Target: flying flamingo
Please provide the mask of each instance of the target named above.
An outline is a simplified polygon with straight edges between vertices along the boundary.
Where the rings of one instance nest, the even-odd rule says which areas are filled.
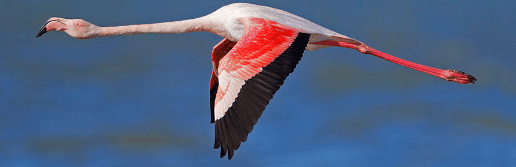
[[[63,31],[75,38],[84,39],[107,36],[152,33],[168,34],[207,31],[225,38],[213,48],[212,56],[213,68],[209,87],[210,93],[211,123],[215,123],[215,140],[214,149],[221,147],[220,158],[224,157],[228,152],[228,158],[231,159],[235,150],[239,148],[241,143],[246,141],[249,134],[275,93],[284,82],[286,78],[294,69],[301,58],[305,50],[315,50],[334,46],[354,49],[364,54],[370,54],[394,63],[447,80],[463,84],[474,83],[475,77],[456,70],[443,70],[422,65],[398,58],[376,50],[359,41],[340,34],[285,11],[269,7],[243,3],[236,3],[222,7],[210,14],[203,17],[182,21],[111,27],[100,27],[81,19],[69,19],[52,17],[43,25],[36,38],[51,30]]]

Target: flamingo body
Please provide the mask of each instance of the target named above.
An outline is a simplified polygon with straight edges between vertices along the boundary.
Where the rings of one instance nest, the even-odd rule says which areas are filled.
[[[337,33],[290,13],[269,7],[243,3],[236,3],[222,7],[210,14],[199,18],[174,22],[170,22],[112,27],[100,27],[80,19],[68,19],[53,17],[48,20],[38,33],[36,38],[49,31],[63,31],[75,38],[84,39],[99,37],[119,35],[128,35],[148,33],[157,33],[168,34],[207,31],[225,38],[213,48],[212,56],[213,68],[209,86],[211,118],[211,123],[215,123],[215,139],[214,148],[221,148],[220,157],[227,155],[230,160],[234,153],[247,138],[268,104],[290,73],[292,73],[306,50],[314,50],[334,46],[354,49],[365,54],[370,54],[400,65],[433,75],[446,80],[457,82],[462,84],[473,83],[476,79],[472,76],[459,71],[438,69],[407,61],[381,52],[370,47],[359,41]]]
[[[298,16],[282,10],[269,7],[245,3],[234,3],[221,7],[221,8],[206,16],[205,17],[211,20],[217,20],[225,25],[223,27],[225,30],[230,35],[228,36],[221,35],[233,41],[238,41],[242,36],[244,32],[243,24],[239,20],[239,18],[261,18],[267,20],[276,22],[296,29],[303,30],[308,33],[313,34],[320,34],[331,37],[332,36],[339,36],[345,38],[350,38],[345,36],[323,27],[310,21]]]

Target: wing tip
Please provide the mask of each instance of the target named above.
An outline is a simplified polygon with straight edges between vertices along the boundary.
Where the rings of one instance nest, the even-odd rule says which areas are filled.
[[[229,148],[228,146],[221,145],[221,142],[220,144],[219,142],[217,147],[217,143],[216,146],[213,148],[216,149],[220,148],[220,158],[224,158],[227,154],[228,156],[228,160],[231,160],[233,158],[234,152],[236,149]],[[220,146],[222,147],[219,147]]]

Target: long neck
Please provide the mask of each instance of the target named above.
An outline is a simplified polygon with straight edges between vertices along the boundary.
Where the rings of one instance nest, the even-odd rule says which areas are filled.
[[[210,23],[209,20],[205,19],[203,17],[199,18],[180,21],[167,22],[159,23],[148,24],[132,25],[121,26],[111,27],[98,27],[95,34],[96,37],[110,36],[121,35],[129,35],[151,33],[167,34],[182,33],[194,32],[201,31],[210,31],[214,27],[209,27]]]

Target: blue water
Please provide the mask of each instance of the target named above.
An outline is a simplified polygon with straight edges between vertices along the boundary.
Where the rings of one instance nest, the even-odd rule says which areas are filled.
[[[516,3],[508,1],[302,1],[250,1],[254,3],[276,7],[304,17],[323,26],[364,42],[377,49],[396,56],[434,67],[464,71],[479,78],[476,84],[462,85],[449,82],[344,48],[331,48],[307,52],[298,66],[275,96],[247,140],[236,152],[232,160],[219,159],[219,150],[213,150],[214,125],[210,123],[208,85],[211,73],[211,48],[223,38],[207,33],[164,35],[155,34],[98,38],[89,40],[76,40],[63,33],[51,32],[36,40],[35,36],[41,25],[50,17],[82,18],[100,26],[111,26],[180,20],[206,15],[231,1],[70,1],[49,0],[45,1],[4,1],[0,2],[0,87],[0,166],[264,166],[516,166],[516,59],[514,55]]]

